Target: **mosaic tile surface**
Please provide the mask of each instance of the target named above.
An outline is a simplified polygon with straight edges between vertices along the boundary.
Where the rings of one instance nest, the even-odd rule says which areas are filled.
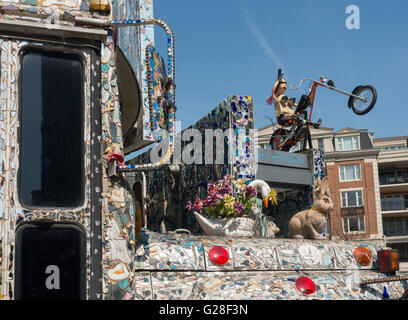
[[[205,256],[206,270],[234,270],[233,260],[233,256],[232,245],[233,241],[234,240],[220,237],[202,237],[201,240],[203,245],[204,251]],[[226,249],[228,253],[229,259],[226,263],[222,265],[218,265],[212,262],[209,256],[210,249],[216,246],[220,246]]]
[[[186,273],[168,272],[152,272],[153,299],[162,300],[172,299],[179,300],[275,300],[283,299],[288,300],[383,300],[383,287],[386,286],[390,299],[398,299],[408,286],[408,281],[391,282],[383,284],[375,284],[362,288],[358,285],[361,279],[377,278],[378,274],[371,271],[363,271],[358,273],[333,271],[326,271],[309,273],[301,272],[268,272],[190,272]],[[296,287],[296,279],[304,276],[309,277],[316,285],[316,290],[313,294],[307,295],[300,292]]]
[[[237,176],[252,177],[254,165],[253,138],[248,131],[253,128],[253,99],[245,96],[231,96],[221,102],[218,106],[192,126],[183,130],[180,134],[175,136],[175,141],[182,145],[178,150],[175,146],[172,163],[179,164],[181,160],[182,149],[189,143],[181,141],[181,136],[186,129],[193,128],[199,130],[204,138],[206,129],[234,130],[238,134],[243,133],[244,139],[235,141],[232,147],[233,161],[231,166],[228,162],[228,144],[226,138],[224,142],[224,164],[205,165],[203,160],[203,164],[181,165],[179,171],[172,171],[167,167],[146,171],[147,191],[146,201],[148,222],[147,227],[151,230],[160,231],[160,224],[164,221],[167,230],[171,231],[180,228],[187,228],[195,234],[202,233],[193,215],[186,212],[185,208],[186,202],[198,196],[205,197],[207,182],[221,179],[224,175],[233,173]],[[150,163],[150,151],[149,151],[129,161],[128,164]],[[135,180],[141,180],[140,176]]]
[[[121,152],[123,148],[120,115],[119,90],[112,80],[116,78],[116,70],[113,32],[102,45],[101,56],[101,74],[102,86],[101,90],[102,114],[102,138],[104,154],[102,163],[103,167],[103,186],[101,195],[102,199],[103,253],[103,274],[105,287],[103,289],[104,299],[124,299],[134,295],[134,290],[131,286],[133,276],[131,272],[134,258],[134,223],[133,198],[131,188],[122,177],[112,178],[107,177],[108,160],[107,153],[114,151]]]
[[[369,243],[356,241],[350,242],[342,241],[291,239],[250,238],[240,237],[232,238],[169,234],[161,234],[144,229],[136,247],[135,270],[203,270],[210,271],[233,270],[331,270],[337,269],[360,270],[373,270],[377,268],[377,256],[376,252],[386,245],[381,241],[373,241]],[[229,252],[229,261],[223,265],[215,265],[209,258],[209,250],[215,246],[222,246]],[[353,255],[355,249],[360,246],[370,248],[374,260],[367,266],[357,264]]]
[[[269,241],[266,241],[261,239],[241,240],[238,239],[233,241],[232,248],[234,263],[234,270],[275,270],[279,267],[275,245]]]
[[[3,40],[1,44],[2,67],[1,90],[1,100],[3,112],[2,126],[5,130],[5,150],[3,154],[4,168],[4,181],[6,188],[1,199],[3,240],[2,247],[3,252],[2,267],[2,298],[12,300],[14,287],[13,275],[14,267],[13,263],[14,259],[14,230],[19,222],[43,218],[58,221],[68,221],[79,222],[87,232],[87,237],[91,238],[90,227],[90,204],[87,200],[83,206],[72,210],[52,209],[26,210],[20,205],[18,200],[16,182],[18,166],[19,149],[17,135],[18,125],[18,103],[17,94],[18,77],[20,68],[18,56],[23,48],[28,45],[42,47],[41,43],[12,40],[7,41]],[[87,70],[84,82],[85,90],[85,117],[84,122],[85,138],[85,173],[87,184],[86,189],[86,199],[90,199],[90,145],[88,140],[90,136],[90,70],[91,66],[89,50],[84,49],[78,50],[71,49],[76,53],[84,58],[85,70]],[[88,244],[87,249],[87,270],[89,271],[89,264],[90,248]],[[87,288],[89,291],[90,272],[87,273]],[[60,46],[53,44],[52,48],[62,50]]]
[[[134,263],[136,269],[183,270],[204,270],[204,255],[202,243],[197,238],[186,235],[173,236],[173,237],[166,236],[159,233],[152,233],[144,229],[138,242],[137,241],[136,255]]]

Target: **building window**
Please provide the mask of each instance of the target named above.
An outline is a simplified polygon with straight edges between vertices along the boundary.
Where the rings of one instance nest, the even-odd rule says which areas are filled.
[[[342,207],[350,207],[363,206],[362,190],[355,190],[351,191],[342,191],[341,194],[342,203]]]
[[[408,219],[384,219],[383,222],[383,231],[384,235],[389,236],[401,236],[408,235]]]
[[[383,151],[399,150],[407,148],[407,146],[403,144],[400,145],[386,146],[379,148]]]
[[[407,210],[408,208],[408,195],[406,194],[404,195],[399,194],[395,195],[390,195],[382,196],[381,199],[381,210],[384,211],[390,211]]]
[[[319,148],[324,150],[324,145],[323,138],[319,138],[317,139],[318,147]]]
[[[352,165],[343,165],[339,166],[340,174],[340,181],[343,182],[348,181],[361,180],[360,165],[361,164],[356,164]]]
[[[343,229],[345,234],[352,233],[364,233],[365,231],[365,224],[364,217],[362,216],[360,217],[351,217],[343,218]]]
[[[271,149],[271,145],[269,144],[260,144],[259,147],[263,149]]]
[[[387,245],[393,249],[394,249],[398,250],[399,256],[401,262],[407,262],[408,260],[408,244],[404,243],[402,244],[389,244]]]
[[[18,176],[18,195],[20,203],[24,206],[32,208],[73,208],[81,206],[85,199],[84,148],[84,68],[81,58],[76,54],[32,49],[24,50],[21,56],[20,85],[20,127],[19,131],[20,161]]]
[[[348,137],[341,137],[337,138],[337,150],[340,151],[344,151],[359,150],[358,141],[358,136],[350,136]]]
[[[77,224],[62,222],[38,221],[21,224],[16,230],[15,245],[15,300],[85,300],[87,291],[86,281],[87,277],[87,242],[86,231]],[[58,288],[52,289],[48,288],[47,283],[51,277],[49,273],[54,274],[53,279],[50,283],[58,284]]]
[[[408,170],[406,169],[397,169],[393,170],[388,170],[382,171],[379,173],[380,183],[381,185],[394,184],[408,183]]]

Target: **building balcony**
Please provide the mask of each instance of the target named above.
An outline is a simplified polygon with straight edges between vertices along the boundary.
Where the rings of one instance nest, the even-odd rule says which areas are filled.
[[[389,194],[390,193],[404,193],[408,192],[408,183],[397,183],[393,184],[380,184],[380,192]]]
[[[382,213],[389,214],[387,213],[394,212],[407,212],[408,210],[408,194],[394,194],[396,193],[392,194],[381,195],[381,207]]]
[[[382,216],[389,217],[408,217],[408,208],[400,210],[381,210]]]
[[[408,234],[392,235],[390,235],[384,234],[386,238],[386,242],[387,244],[390,243],[408,243]]]
[[[408,178],[406,177],[401,176],[397,177],[396,176],[394,177],[380,177],[380,185],[385,185],[402,184],[408,184]]]
[[[408,170],[405,163],[403,164],[398,164],[398,167],[394,168],[389,168],[385,167],[379,167],[379,178],[380,188],[381,192],[385,192],[389,193],[396,192],[404,192],[408,191]],[[394,165],[397,166],[397,164]]]

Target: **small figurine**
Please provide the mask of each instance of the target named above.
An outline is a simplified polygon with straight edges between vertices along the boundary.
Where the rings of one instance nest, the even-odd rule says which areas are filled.
[[[329,181],[325,176],[322,181],[319,177],[317,180],[317,186],[315,191],[316,199],[311,209],[306,210],[296,213],[291,219],[289,223],[289,236],[292,238],[301,239],[305,238],[312,239],[324,239],[323,232],[327,224],[328,213],[334,209],[334,205],[330,197],[329,186]]]
[[[275,107],[275,112],[278,124],[282,125],[293,117],[294,113],[293,107],[298,106],[295,103],[295,98],[289,98],[284,94],[287,89],[287,85],[286,81],[282,78],[283,74],[281,73],[281,69],[278,69],[278,79],[275,83],[272,90],[272,94],[268,100],[267,99],[267,104],[271,104],[274,103]]]
[[[296,126],[294,131],[292,131],[292,135],[294,135],[294,139],[288,139],[295,141],[296,144],[300,139],[296,140],[297,136],[304,135],[305,141],[303,148],[306,149],[306,141],[309,145],[309,149],[313,148],[310,132],[308,128],[309,124],[313,125],[316,128],[320,127],[321,119],[316,123],[309,122],[308,115],[306,110],[309,105],[309,97],[305,95],[302,96],[298,104],[296,104],[296,98],[289,98],[284,94],[287,89],[287,83],[282,77],[283,75],[280,68],[278,71],[278,79],[275,83],[272,90],[272,94],[266,102],[268,104],[274,103],[277,122],[282,128],[286,127],[287,128],[293,125]],[[273,139],[277,136],[285,135],[289,133],[288,131],[284,131],[277,129],[279,130],[272,135],[270,144],[274,149]],[[286,151],[291,149],[291,144],[286,143],[286,148],[279,150]]]

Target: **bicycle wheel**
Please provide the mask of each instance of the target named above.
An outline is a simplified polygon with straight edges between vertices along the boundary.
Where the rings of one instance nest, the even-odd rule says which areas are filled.
[[[360,97],[366,100],[365,102],[358,99],[354,97],[350,97],[348,102],[348,106],[352,109],[355,114],[359,115],[363,115],[369,112],[374,106],[376,102],[377,98],[377,94],[376,89],[372,86],[368,85],[366,86],[358,86],[353,90],[352,94]]]
[[[283,130],[279,129],[275,131],[274,131],[270,140],[271,149],[273,150],[284,151],[289,151],[293,145],[287,144],[280,149],[279,148],[281,147],[284,142],[284,141],[288,134],[288,132],[287,130]]]

